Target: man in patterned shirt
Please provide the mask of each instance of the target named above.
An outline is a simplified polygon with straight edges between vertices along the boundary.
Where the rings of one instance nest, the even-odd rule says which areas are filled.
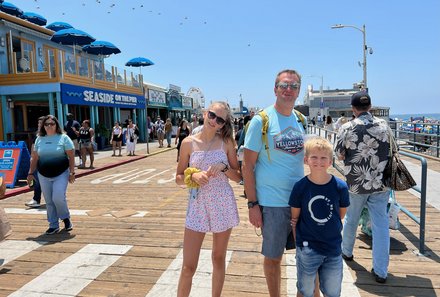
[[[373,266],[372,273],[378,283],[386,283],[389,260],[389,244],[390,240],[387,207],[389,195],[389,190],[382,182],[383,172],[388,160],[389,150],[389,142],[391,131],[385,120],[375,117],[369,112],[371,108],[371,99],[367,92],[362,91],[352,95],[351,104],[355,119],[341,126],[337,136],[337,141],[335,149],[337,157],[344,162],[344,174],[349,187],[350,199],[350,205],[346,215],[343,229],[342,256],[347,261],[353,261],[353,249],[359,220],[363,206],[367,207],[371,218],[372,226],[373,245],[372,249]]]

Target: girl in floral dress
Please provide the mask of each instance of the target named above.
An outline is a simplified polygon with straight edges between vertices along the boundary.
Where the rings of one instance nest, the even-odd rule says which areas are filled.
[[[183,263],[178,288],[177,296],[189,296],[191,289],[192,279],[196,271],[201,248],[206,232],[213,232],[212,261],[213,266],[212,281],[212,296],[221,296],[225,275],[225,261],[228,243],[232,229],[239,224],[239,219],[235,196],[228,180],[230,179],[237,182],[241,180],[235,148],[230,110],[226,102],[214,102],[204,114],[204,127],[202,132],[184,139],[181,146],[179,161],[176,174],[176,184],[191,186],[185,227],[183,249]]]

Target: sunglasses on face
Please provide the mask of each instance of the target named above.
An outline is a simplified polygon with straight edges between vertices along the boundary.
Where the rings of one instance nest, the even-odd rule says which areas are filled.
[[[227,122],[224,119],[218,116],[213,112],[212,111],[208,111],[208,118],[212,120],[213,119],[215,119],[217,124],[219,125],[223,125]]]
[[[45,128],[46,127],[50,127],[49,126],[51,127],[57,125],[53,122],[48,122],[44,123]]]
[[[299,83],[293,83],[281,82],[277,84],[277,87],[282,88],[280,89],[287,90],[290,86],[290,89],[295,90],[299,89],[300,85]]]

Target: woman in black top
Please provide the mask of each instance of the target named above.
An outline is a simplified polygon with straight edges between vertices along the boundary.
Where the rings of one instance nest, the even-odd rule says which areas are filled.
[[[88,152],[90,159],[90,169],[93,169],[94,155],[93,151],[94,152],[92,143],[94,142],[94,132],[93,128],[90,127],[90,123],[89,120],[85,120],[82,122],[82,126],[79,131],[79,142],[81,154],[82,161],[82,165],[77,168],[85,168],[86,160],[87,159],[86,155]]]
[[[177,144],[177,151],[178,149],[177,158],[177,162],[179,161],[179,157],[181,142],[182,144],[183,139],[190,135],[191,132],[188,126],[188,123],[184,118],[181,122],[176,134],[177,134],[175,140],[175,144]],[[178,140],[178,144],[177,142]]]

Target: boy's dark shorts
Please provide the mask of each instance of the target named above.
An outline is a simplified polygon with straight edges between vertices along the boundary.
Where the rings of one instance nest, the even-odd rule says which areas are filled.
[[[294,249],[295,247],[295,243],[292,230],[291,221],[291,207],[274,207],[260,206],[262,212],[263,220],[262,237],[263,235],[262,253],[265,257],[272,258],[281,258],[285,250]]]

